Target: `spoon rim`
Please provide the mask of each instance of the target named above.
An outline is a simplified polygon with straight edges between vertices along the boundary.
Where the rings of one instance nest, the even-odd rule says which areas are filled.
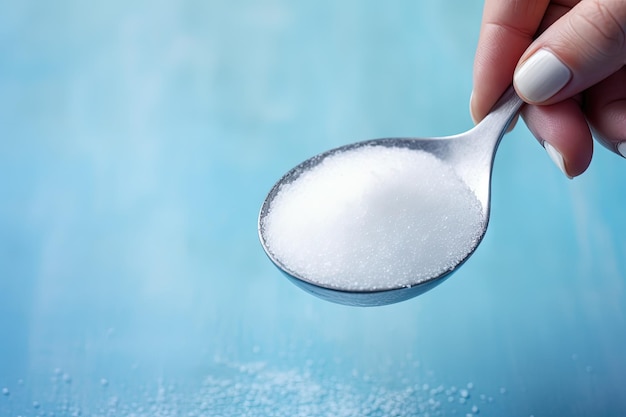
[[[349,289],[333,285],[319,283],[300,275],[284,265],[271,251],[264,235],[264,220],[269,212],[271,204],[283,185],[292,183],[308,170],[318,165],[327,158],[335,154],[367,146],[374,146],[397,147],[423,151],[428,153],[445,163],[448,163],[439,156],[425,150],[423,146],[414,146],[418,144],[423,145],[427,143],[439,144],[456,139],[459,135],[429,138],[391,137],[365,140],[351,143],[327,150],[301,162],[285,173],[271,188],[262,204],[258,217],[258,235],[265,253],[275,266],[296,284],[305,290],[323,298],[319,293],[311,291],[300,283],[327,291],[348,296],[357,296],[378,295],[382,297],[388,293],[414,290],[418,287],[429,287],[429,289],[442,282],[467,261],[477,249],[485,236],[489,220],[489,204],[487,204],[480,232],[472,248],[458,263],[435,276],[426,278],[412,284],[392,287],[385,287],[378,289]],[[402,299],[412,298],[422,293],[418,291],[416,294]],[[330,300],[344,304],[353,304]]]

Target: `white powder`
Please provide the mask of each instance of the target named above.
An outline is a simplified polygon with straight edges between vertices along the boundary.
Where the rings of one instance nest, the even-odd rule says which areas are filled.
[[[443,162],[427,152],[394,147],[376,146],[365,146],[330,156],[291,183],[283,185],[275,196],[261,225],[267,248],[274,257],[296,276],[325,287],[364,291],[388,289],[411,286],[454,268],[476,247],[485,227],[481,204],[463,181]]]

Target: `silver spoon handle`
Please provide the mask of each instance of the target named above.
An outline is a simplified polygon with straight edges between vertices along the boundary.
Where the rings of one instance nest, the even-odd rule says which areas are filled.
[[[465,139],[458,141],[452,141],[449,149],[450,153],[447,158],[455,167],[458,174],[463,177],[466,182],[481,201],[485,203],[485,213],[488,214],[489,208],[489,193],[491,170],[495,154],[499,144],[511,123],[519,111],[523,103],[511,85],[503,94],[486,117],[482,121],[469,131],[455,137]]]
[[[512,84],[508,88],[499,99],[485,118],[476,126],[481,129],[486,128],[490,131],[495,132],[501,132],[497,140],[499,141],[506,131],[513,120],[517,115],[524,102],[517,94]]]

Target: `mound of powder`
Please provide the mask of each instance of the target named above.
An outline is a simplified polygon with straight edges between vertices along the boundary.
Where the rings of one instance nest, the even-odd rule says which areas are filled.
[[[485,226],[481,205],[474,194],[449,166],[428,152],[380,145],[361,147],[331,155],[289,184],[284,184],[275,196],[261,225],[267,248],[274,258],[295,275],[325,287],[361,291],[380,290],[412,286],[454,268],[477,246]]]

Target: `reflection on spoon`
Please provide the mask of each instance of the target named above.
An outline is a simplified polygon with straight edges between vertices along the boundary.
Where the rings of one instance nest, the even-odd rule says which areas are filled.
[[[522,103],[511,86],[483,121],[466,133],[442,138],[393,138],[372,140],[344,146],[313,157],[292,169],[273,187],[263,204],[259,218],[259,236],[264,249],[275,265],[297,285],[309,292],[327,300],[343,304],[368,306],[395,303],[418,295],[440,283],[459,267],[475,250],[485,233],[489,218],[490,182],[493,159],[499,142]]]

